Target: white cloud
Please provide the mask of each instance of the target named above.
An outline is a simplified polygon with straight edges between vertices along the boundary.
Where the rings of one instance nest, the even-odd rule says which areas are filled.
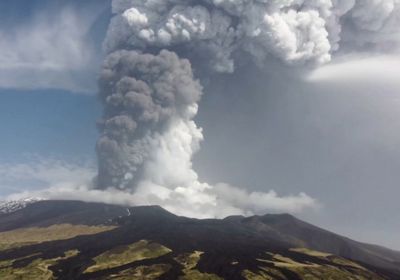
[[[95,173],[95,169],[91,164],[85,163],[69,163],[62,160],[38,157],[32,157],[24,162],[18,163],[0,163],[0,185],[3,190],[10,190],[16,192],[22,191],[26,189],[43,189],[51,187],[56,188],[67,185],[78,185],[82,184],[89,185]]]
[[[307,80],[311,82],[345,81],[367,83],[393,85],[399,87],[400,83],[398,76],[400,69],[400,54],[384,55],[367,54],[363,55],[358,54],[357,56],[347,56],[339,57],[331,63],[316,69],[308,75]]]
[[[71,8],[64,7],[58,11],[47,11],[40,14],[20,25],[9,27],[0,27],[0,88],[23,89],[62,89],[77,92],[88,92],[95,87],[95,78],[90,79],[90,73],[95,73],[93,69],[97,68],[95,61],[95,50],[88,37],[88,32],[93,21],[93,16],[86,17]]]
[[[15,190],[11,195],[3,196],[1,200],[16,200],[31,197],[46,199],[67,200],[79,200],[91,202],[98,202],[130,206],[141,205],[159,205],[176,214],[200,218],[216,217],[220,218],[230,215],[245,215],[264,214],[268,212],[281,212],[298,213],[306,209],[316,209],[319,205],[314,199],[302,193],[296,196],[279,197],[273,190],[267,193],[259,192],[250,192],[225,184],[219,184],[212,186],[205,183],[196,182],[186,188],[179,187],[171,189],[149,182],[142,182],[139,187],[131,192],[114,189],[99,190],[93,189],[92,182],[97,170],[92,165],[85,163],[71,163],[61,160],[37,157],[23,163],[5,164],[0,164],[0,187]]]

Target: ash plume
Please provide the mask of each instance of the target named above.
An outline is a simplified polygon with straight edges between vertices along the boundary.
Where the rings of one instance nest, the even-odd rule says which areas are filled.
[[[397,0],[378,1],[368,0],[327,0],[321,1],[306,0],[113,0],[112,7],[114,14],[103,46],[107,54],[100,79],[100,98],[104,106],[103,118],[98,122],[101,135],[97,145],[99,168],[97,179],[97,188],[103,191],[126,192],[135,204],[158,204],[176,213],[192,216],[216,217],[231,214],[253,214],[270,210],[296,212],[308,207],[315,207],[316,201],[302,192],[298,196],[280,197],[273,191],[266,193],[249,193],[239,188],[223,184],[214,186],[201,182],[192,167],[192,157],[199,149],[203,134],[194,121],[202,91],[201,83],[193,76],[192,65],[213,71],[230,73],[234,71],[237,59],[249,58],[255,63],[263,66],[272,56],[291,66],[309,64],[316,66],[330,61],[335,52],[352,51],[355,47],[373,50],[397,46],[397,36],[393,32],[398,23],[400,4]]]
[[[195,116],[202,89],[198,81],[194,79],[189,61],[179,58],[175,53],[164,50],[157,55],[145,54],[134,51],[118,51],[111,54],[105,61],[100,81],[101,87],[100,97],[104,105],[104,116],[99,125],[102,131],[102,135],[98,142],[98,151],[100,160],[98,182],[99,187],[115,187],[119,189],[131,188],[134,182],[142,178],[136,178],[143,170],[145,164],[157,148],[162,144],[163,136],[173,127],[182,123],[189,131],[193,129],[193,140],[190,146],[197,146],[198,137],[201,133],[191,120]]]

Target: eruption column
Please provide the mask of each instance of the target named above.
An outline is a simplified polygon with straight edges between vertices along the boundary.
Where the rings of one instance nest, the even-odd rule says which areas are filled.
[[[192,158],[203,138],[202,131],[194,122],[202,92],[201,84],[193,76],[190,60],[209,72],[234,72],[236,59],[249,60],[265,67],[271,57],[290,65],[312,64],[317,65],[331,61],[333,54],[342,44],[349,48],[355,45],[375,49],[397,42],[397,37],[387,36],[398,24],[400,5],[398,0],[375,1],[371,0],[284,0],[113,0],[113,16],[103,47],[107,53],[100,79],[100,98],[104,106],[103,118],[98,122],[101,135],[97,145],[99,164],[97,187],[102,190],[120,190],[135,195],[135,204],[159,204],[176,213],[195,216],[223,216],[227,214],[252,214],[269,210],[295,212],[315,205],[315,201],[301,192],[298,196],[278,197],[274,191],[249,193],[241,189],[223,184],[215,186],[200,182],[192,166]]]

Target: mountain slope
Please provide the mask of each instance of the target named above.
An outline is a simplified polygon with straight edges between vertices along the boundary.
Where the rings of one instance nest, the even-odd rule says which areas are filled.
[[[34,198],[26,198],[26,199],[7,201],[0,201],[0,215],[17,211],[24,208],[30,204],[40,201],[42,199]]]
[[[199,220],[176,216],[157,206],[129,208],[103,204],[68,201],[40,201],[18,211],[0,216],[0,275],[0,279],[18,279],[11,275],[24,275],[25,279],[230,279],[337,279],[400,279],[400,272],[398,264],[400,253],[376,246],[359,243],[323,230],[301,221],[289,215],[270,215],[249,217],[231,217],[221,220]],[[9,244],[2,244],[1,240],[8,240]],[[33,275],[37,278],[28,278]]]
[[[381,247],[373,245],[360,243],[317,227],[297,219],[294,217],[286,214],[284,215],[267,215],[260,217],[257,216],[244,219],[241,222],[263,234],[267,234],[272,231],[278,234],[277,238],[288,242],[293,246],[306,247],[318,251],[327,252],[366,263],[370,263],[380,267],[392,269],[396,269],[400,267],[400,253]]]

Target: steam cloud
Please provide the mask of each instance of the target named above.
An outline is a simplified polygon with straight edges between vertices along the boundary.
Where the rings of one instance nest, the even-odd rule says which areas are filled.
[[[200,182],[197,174],[192,167],[192,157],[199,149],[200,143],[203,138],[202,131],[193,120],[197,113],[202,87],[194,77],[191,64],[218,72],[233,72],[238,58],[249,58],[263,66],[271,56],[289,64],[307,64],[318,65],[329,62],[336,51],[351,52],[355,47],[370,50],[386,49],[397,45],[396,27],[400,18],[400,2],[396,0],[326,0],[322,1],[304,0],[113,0],[112,7],[114,14],[104,44],[107,54],[100,80],[100,97],[104,107],[103,119],[99,123],[101,134],[97,147],[99,162],[99,171],[96,185],[101,191],[110,190],[116,193],[126,192],[138,204],[159,204],[176,213],[192,216],[224,216],[230,214],[253,214],[270,210],[295,212],[316,205],[315,201],[304,193],[289,197],[279,197],[275,192],[263,193],[252,193],[224,184],[214,186]]]

